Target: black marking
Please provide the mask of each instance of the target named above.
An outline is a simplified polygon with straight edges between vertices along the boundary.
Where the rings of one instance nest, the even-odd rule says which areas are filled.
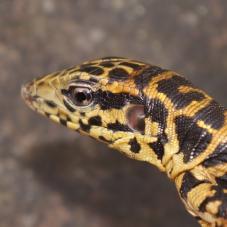
[[[102,136],[100,136],[97,138],[103,142],[107,143],[111,143],[112,141],[109,140]]]
[[[168,71],[166,70],[156,66],[151,66],[147,68],[146,68],[139,74],[135,77],[135,83],[138,89],[143,90],[144,87],[148,86],[150,81],[155,77],[162,73]]]
[[[47,105],[48,106],[51,108],[56,108],[57,106],[53,101],[49,100],[45,100],[45,102]]]
[[[174,75],[174,76],[168,79],[164,79],[158,82],[158,91],[163,93],[167,95],[167,96],[171,96],[174,89],[175,94],[180,86],[186,86],[193,87],[193,85],[189,81],[182,77],[177,75]]]
[[[45,112],[45,115],[49,118],[51,114],[47,112]]]
[[[68,104],[67,101],[63,100],[63,102],[66,108],[71,112],[75,112],[75,110],[72,106],[71,108],[71,105]]]
[[[156,142],[152,143],[149,144],[149,145],[153,150],[156,154],[159,160],[162,160],[164,153],[164,146],[168,141],[167,134],[166,136],[165,130],[167,126],[167,123],[168,111],[164,104],[159,100],[157,99],[149,99],[151,100],[147,100],[147,105],[145,105],[145,113],[146,117],[150,117],[152,122],[157,122],[159,126],[158,139]]]
[[[155,142],[151,143],[148,144],[153,151],[154,151],[157,156],[159,160],[162,160],[164,153],[164,146],[160,138],[157,138],[159,139]]]
[[[121,65],[126,66],[131,68],[135,70],[139,70],[142,69],[143,66],[141,65],[135,64],[137,63],[127,62],[123,62],[118,65]]]
[[[145,111],[146,117],[150,117],[153,122],[156,122],[165,127],[168,115],[168,111],[164,104],[158,99],[149,99],[151,100],[147,100],[147,105],[145,107]]]
[[[214,100],[212,100],[208,105],[199,111],[196,115],[197,119],[203,120],[206,124],[210,125],[212,128],[216,129],[220,129],[224,124],[225,119],[224,112],[224,108],[220,105]]]
[[[202,219],[202,218],[198,216],[194,216],[194,217],[197,221],[201,221]]]
[[[127,80],[129,77],[129,75],[127,71],[122,68],[116,68],[112,69],[109,73],[109,77],[111,81],[115,81],[116,79],[116,81]]]
[[[102,121],[100,116],[94,116],[92,117],[88,120],[88,123],[91,125],[101,126],[102,125]]]
[[[179,109],[183,108],[190,104],[193,101],[200,101],[204,99],[205,98],[204,94],[197,92],[189,92],[185,94],[180,93],[178,96],[179,97],[179,101],[176,103],[174,104],[176,104],[176,108]],[[181,99],[180,97],[181,95]]]
[[[103,110],[111,109],[113,108],[117,109],[121,109],[126,105],[129,103],[134,104],[141,104],[143,103],[143,99],[141,97],[133,96],[127,93],[114,93],[107,91],[98,90],[94,95],[95,103],[100,105],[100,108]]]
[[[67,120],[60,118],[60,123],[65,126],[67,126]]]
[[[163,93],[169,97],[174,104],[177,110],[185,107],[191,103],[193,101],[200,101],[204,99],[205,98],[204,94],[196,91],[189,92],[187,93],[183,93],[179,92],[178,88],[181,86],[186,86],[193,87],[193,85],[188,81],[184,78],[176,75],[169,79],[164,79],[158,82],[158,91],[162,93]]]
[[[208,183],[210,181],[204,180],[199,180],[196,178],[195,177],[191,172],[186,172],[183,177],[181,186],[180,191],[179,190],[181,196],[183,199],[187,199],[187,194],[194,188],[199,185],[204,183]]]
[[[176,127],[176,131],[180,147],[181,145],[182,147],[182,145],[186,139],[186,136],[191,127],[195,124],[195,122],[192,118],[182,115],[177,117],[176,117],[175,121]]]
[[[184,116],[180,116],[175,119],[176,129],[176,134],[177,132],[180,148],[179,152],[182,152],[184,155],[184,162],[186,163],[190,161],[195,158],[203,152],[211,142],[212,136],[207,130],[200,127],[196,124],[194,122],[190,117]]]
[[[203,163],[203,166],[207,167],[211,167],[219,164],[227,163],[227,143],[221,143],[223,144],[219,144],[213,152],[213,153],[209,155]]]
[[[72,122],[72,120],[70,116],[66,116],[66,121]]]
[[[218,185],[215,185],[211,187],[211,190],[214,190],[215,192],[214,196],[208,197],[200,204],[199,209],[201,212],[205,212],[206,210],[206,206],[211,202],[220,201],[221,203],[221,205],[219,206],[217,215],[218,217],[227,218],[227,195],[225,192],[224,194],[223,188]]]
[[[100,65],[101,66],[109,68],[111,68],[115,66],[113,63],[109,62],[101,62]]]
[[[82,120],[79,120],[80,127],[83,131],[88,132],[90,131],[91,127],[91,126],[83,123]]]
[[[82,72],[85,72],[90,74],[98,76],[98,75],[102,75],[104,72],[105,71],[101,68],[96,66],[91,66],[87,65],[89,66],[85,65],[86,66],[82,65],[80,68],[81,73]]]
[[[199,206],[199,211],[204,212],[206,211],[206,206],[209,202],[211,197],[206,197],[206,198]]]
[[[220,177],[216,177],[216,181],[218,185],[220,185],[222,188],[227,189],[227,174],[224,174],[224,175]]]
[[[108,129],[114,131],[119,131],[132,132],[132,129],[126,125],[122,124],[117,121],[116,123],[109,123],[107,126]]]
[[[129,143],[131,152],[135,153],[139,153],[139,152],[141,148],[141,147],[136,138],[134,138],[130,140]]]
[[[166,126],[167,128],[167,123],[168,111],[164,104],[159,100],[157,99],[149,99],[145,102],[147,103],[145,106],[145,115],[146,117],[150,117],[152,122],[157,122],[159,125],[159,134],[162,134],[163,136]]]
[[[226,219],[227,217],[227,194],[223,193],[221,202],[222,202],[219,208],[218,215],[218,216],[222,217]]]
[[[209,144],[210,144],[212,137],[212,135],[205,130],[201,128],[197,127],[193,127],[189,134],[188,132],[187,138],[185,142],[182,147],[181,147],[184,154],[184,162],[186,163],[197,157],[199,155],[204,151],[205,151]]]

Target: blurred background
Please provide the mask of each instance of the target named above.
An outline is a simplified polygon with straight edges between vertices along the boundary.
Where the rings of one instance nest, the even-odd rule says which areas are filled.
[[[0,227],[139,227],[164,226],[173,227],[182,226],[186,227],[199,226],[196,222],[185,210],[179,199],[174,185],[168,181],[166,176],[151,166],[127,158],[99,143],[55,124],[28,109],[20,98],[20,88],[23,83],[41,75],[75,65],[87,60],[112,55],[128,57],[163,66],[174,70],[185,75],[197,85],[207,91],[222,104],[227,106],[227,1],[215,0],[109,0],[0,0]]]

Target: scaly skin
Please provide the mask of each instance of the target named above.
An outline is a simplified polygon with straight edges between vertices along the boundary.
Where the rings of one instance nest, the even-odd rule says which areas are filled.
[[[185,79],[173,71],[165,70],[159,67],[133,60],[115,57],[111,57],[88,62],[72,68],[36,79],[22,88],[22,95],[26,102],[31,108],[53,120],[81,133],[85,134],[105,143],[131,158],[149,163],[158,167],[161,171],[166,172],[169,178],[175,182],[179,195],[188,211],[197,218],[202,226],[227,226],[227,111],[203,91],[195,87]]]

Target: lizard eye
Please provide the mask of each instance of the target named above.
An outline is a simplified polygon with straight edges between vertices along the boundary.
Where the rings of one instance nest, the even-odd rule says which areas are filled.
[[[73,103],[78,106],[88,106],[92,101],[92,92],[89,88],[85,87],[74,87],[73,89],[72,87],[71,95]]]
[[[74,105],[79,106],[87,106],[92,103],[93,99],[93,93],[91,89],[87,87],[77,86],[70,86],[67,92],[64,92],[65,94],[70,100]]]

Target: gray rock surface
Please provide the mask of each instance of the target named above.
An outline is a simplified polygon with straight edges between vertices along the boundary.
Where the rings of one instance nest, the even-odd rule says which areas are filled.
[[[198,1],[194,0],[126,0],[89,0],[66,0],[62,1],[52,0],[0,0],[0,180],[0,227],[135,227],[166,226],[171,227],[182,226],[187,227],[198,226],[196,222],[185,210],[177,195],[174,185],[162,174],[152,167],[126,158],[115,151],[110,150],[106,146],[77,134],[51,122],[28,109],[20,98],[20,87],[24,82],[40,75],[55,71],[80,63],[85,60],[114,55],[133,58],[170,68],[185,75],[196,84],[207,91],[223,104],[227,106],[227,2],[219,0]]]

